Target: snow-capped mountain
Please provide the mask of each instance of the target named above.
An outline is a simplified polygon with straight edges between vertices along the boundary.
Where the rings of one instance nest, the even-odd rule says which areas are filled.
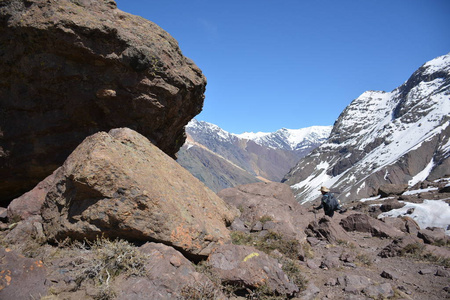
[[[320,195],[318,188],[322,185],[328,186],[339,193],[339,198],[344,201],[372,196],[376,193],[380,185],[387,183],[408,183],[412,185],[422,180],[432,180],[450,174],[450,128],[449,124],[450,118],[450,54],[437,58],[424,64],[401,86],[391,92],[367,91],[352,102],[340,115],[333,128],[328,141],[316,149],[298,163],[282,180],[292,187],[297,198],[301,202],[312,201]]]
[[[272,133],[252,133],[236,134],[230,133],[213,124],[202,121],[198,121],[194,119],[186,127],[187,141],[179,152],[177,161],[214,191],[218,191],[224,188],[263,180],[280,181],[287,172],[304,156],[326,140],[331,130],[331,126],[316,126],[297,130],[289,129],[281,129]]]
[[[240,138],[251,140],[260,145],[275,149],[282,149],[294,151],[298,151],[311,149],[312,146],[323,143],[330,134],[332,127],[330,126],[314,126],[300,129],[289,129],[283,128],[275,132],[268,132],[270,133],[260,132],[256,133],[250,132],[244,132],[246,133],[235,135]]]

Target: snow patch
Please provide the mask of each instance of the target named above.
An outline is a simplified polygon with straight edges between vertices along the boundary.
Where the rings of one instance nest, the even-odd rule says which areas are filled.
[[[415,220],[421,229],[424,229],[428,227],[436,227],[443,228],[446,232],[447,235],[450,235],[450,231],[447,229],[450,224],[450,207],[445,201],[439,200],[424,200],[424,202],[419,204],[417,203],[403,202],[406,204],[404,207],[380,214],[377,218],[389,217],[408,216]],[[409,209],[414,209],[413,214],[407,214]]]
[[[439,190],[437,189],[439,188],[431,187],[430,188],[414,190],[407,191],[402,194],[403,195],[412,195],[422,193],[433,191]]]
[[[413,177],[408,183],[409,186],[413,186],[419,182],[424,181],[429,175],[434,166],[434,160],[432,159],[426,167],[420,172]]]

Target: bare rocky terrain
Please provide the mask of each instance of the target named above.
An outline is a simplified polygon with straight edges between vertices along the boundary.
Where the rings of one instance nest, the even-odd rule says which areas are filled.
[[[287,183],[259,182],[213,192],[173,159],[185,139],[184,126],[202,109],[206,80],[194,63],[182,55],[175,40],[153,23],[120,11],[113,0],[90,1],[86,0],[8,0],[0,2],[0,93],[0,230],[0,300],[117,299],[449,299],[450,281],[449,219],[427,229],[418,217],[419,208],[410,204],[440,203],[441,215],[447,216],[450,196],[448,179],[419,182],[409,194],[405,185],[368,186],[383,198],[346,202],[347,211],[330,218],[311,211],[312,202],[300,206]],[[381,214],[407,208],[399,217],[377,218]]]
[[[85,209],[66,214],[62,199],[73,193],[65,193],[61,183],[74,180],[72,185],[86,196],[88,185],[95,189],[120,191],[121,176],[101,186],[86,182],[87,178],[116,175],[130,163],[114,166],[80,170],[77,177],[58,170],[52,183],[42,185],[13,201],[10,206],[2,211],[0,243],[0,299],[7,299],[444,299],[450,297],[450,240],[442,228],[420,228],[412,218],[407,217],[375,219],[374,216],[403,196],[387,195],[386,200],[379,199],[347,204],[347,211],[330,218],[296,202],[289,186],[282,183],[255,183],[222,190],[217,196],[196,194],[199,210],[186,203],[189,213],[168,210],[172,205],[157,196],[166,192],[166,198],[178,197],[176,190],[184,184],[203,185],[189,173],[180,177],[165,178],[168,184],[150,194],[135,190],[133,197],[125,191],[111,198],[100,195],[98,200],[85,204]],[[118,140],[127,140],[134,158],[142,151],[151,157],[162,153],[148,145],[139,142],[139,135],[124,129],[109,133]],[[423,198],[449,202],[448,180],[437,183],[421,183],[440,187],[415,196],[418,203]],[[184,170],[168,157],[154,163],[145,178],[168,168]],[[206,217],[215,219],[217,223],[211,229],[223,228],[215,238],[201,227]],[[72,162],[85,156],[83,143],[59,170],[75,167]],[[26,210],[33,201],[41,201],[39,213]],[[159,203],[160,209],[132,208],[146,203]],[[92,152],[98,155],[89,159],[105,159],[107,152],[100,152],[94,148]],[[94,138],[104,139],[105,134],[98,134],[84,142],[92,148]],[[58,204],[59,218],[54,218],[54,209],[49,203]],[[144,227],[140,224],[138,213],[147,215]],[[114,207],[123,212],[105,217]],[[101,165],[100,161],[93,164],[85,161],[83,165]],[[136,217],[129,219],[127,212],[133,213]],[[215,206],[208,205],[213,198]],[[68,203],[77,202],[73,197]],[[43,203],[41,194],[46,194]]]

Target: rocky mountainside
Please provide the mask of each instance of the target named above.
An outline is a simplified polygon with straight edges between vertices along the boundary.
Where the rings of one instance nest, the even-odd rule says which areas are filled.
[[[113,0],[64,0],[58,1],[36,0],[31,1],[6,0],[0,2],[0,203],[5,204],[30,189],[60,166],[71,152],[88,136],[99,131],[120,127],[129,127],[143,134],[167,154],[174,156],[184,142],[184,126],[202,110],[206,80],[199,68],[189,59],[183,56],[176,40],[154,23],[119,10]]]
[[[424,64],[401,86],[391,92],[369,91],[364,93],[356,99],[343,111],[334,125],[328,141],[316,149],[298,163],[282,180],[292,187],[298,201],[303,202],[311,201],[319,196],[318,188],[322,185],[328,186],[338,194],[340,200],[344,202],[376,195],[380,186],[384,184],[406,184],[413,185],[422,180],[432,180],[450,175],[450,55],[444,55]]]
[[[240,135],[227,132],[216,125],[194,119],[186,127],[187,141],[178,154],[178,162],[214,191],[233,186],[260,181],[280,181],[283,177],[298,160],[325,141],[331,131],[331,126],[316,126],[297,130],[281,129],[272,133],[245,133]]]

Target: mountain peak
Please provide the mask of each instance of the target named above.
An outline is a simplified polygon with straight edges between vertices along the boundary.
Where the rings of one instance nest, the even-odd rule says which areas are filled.
[[[188,138],[186,144],[178,154],[178,162],[214,191],[218,191],[224,188],[259,181],[280,181],[285,174],[304,156],[326,140],[331,130],[331,126],[316,126],[300,129],[289,129],[283,128],[274,132],[248,132],[241,134],[230,133],[211,123],[200,121],[194,119],[185,127]]]
[[[413,184],[423,179],[432,180],[447,175],[450,168],[450,122],[450,55],[444,55],[424,64],[401,86],[391,92],[367,91],[354,100],[341,114],[335,124],[328,140],[299,162],[283,180],[294,188],[298,201],[304,202],[314,200],[319,194],[317,187],[324,185],[340,192],[339,198],[344,201],[375,195],[382,184]]]
[[[255,143],[276,149],[295,150],[304,146],[305,141],[320,144],[326,140],[331,132],[332,126],[311,126],[311,127],[296,129],[292,129],[282,128],[274,132],[260,132],[256,133],[250,132],[246,132],[242,134],[236,135],[237,137],[254,141]]]

